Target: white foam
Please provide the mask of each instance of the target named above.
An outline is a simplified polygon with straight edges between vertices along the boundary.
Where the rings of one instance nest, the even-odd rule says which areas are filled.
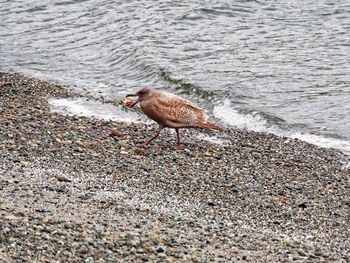
[[[125,122],[129,123],[134,122],[140,122],[140,115],[135,112],[127,111],[123,110],[121,106],[115,106],[108,104],[103,104],[99,101],[89,100],[85,98],[78,98],[76,99],[53,99],[49,101],[53,112],[58,112],[70,115],[75,115],[89,117],[106,120],[113,120]]]
[[[230,104],[230,100],[226,100],[221,104],[214,107],[213,113],[215,117],[221,120],[226,124],[237,128],[260,132],[264,131],[281,136],[296,138],[322,147],[329,148],[335,148],[340,150],[349,155],[350,153],[350,142],[348,141],[333,138],[325,137],[319,135],[304,133],[300,131],[294,129],[286,130],[281,128],[277,126],[271,125],[262,117],[258,115],[245,114],[241,113],[233,108]]]
[[[213,113],[215,117],[222,120],[223,122],[232,126],[253,131],[266,131],[267,123],[263,118],[257,115],[253,116],[254,115],[245,115],[240,113],[236,110],[230,106],[230,102],[227,98],[222,104],[214,107]]]

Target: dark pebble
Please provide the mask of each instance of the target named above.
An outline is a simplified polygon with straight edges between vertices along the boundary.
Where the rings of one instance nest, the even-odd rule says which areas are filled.
[[[159,249],[158,247],[156,251],[159,253],[163,253],[165,250],[161,247],[159,247]]]

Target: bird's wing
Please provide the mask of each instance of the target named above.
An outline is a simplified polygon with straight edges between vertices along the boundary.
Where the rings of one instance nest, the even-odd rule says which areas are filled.
[[[190,124],[196,122],[205,122],[207,118],[204,110],[191,104],[192,103],[187,100],[177,96],[168,97],[162,98],[157,100],[157,104],[154,105],[157,111],[163,114],[166,119],[173,122]]]

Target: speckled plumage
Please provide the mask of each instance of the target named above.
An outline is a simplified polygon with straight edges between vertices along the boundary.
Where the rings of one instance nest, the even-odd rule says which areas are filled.
[[[199,123],[204,123],[208,120],[204,110],[192,105],[191,102],[180,97],[169,93],[157,91],[153,90],[150,96],[146,99],[141,101],[141,107],[144,113],[150,118],[154,120],[160,124],[162,124],[166,127],[174,128],[197,127]]]
[[[176,95],[167,92],[157,91],[149,88],[145,88],[133,94],[127,96],[138,96],[137,101],[131,105],[131,107],[140,101],[141,108],[147,116],[159,124],[159,130],[155,137],[146,143],[139,146],[143,146],[148,144],[159,135],[160,131],[165,127],[174,128],[176,129],[178,140],[178,146],[180,146],[179,132],[178,128],[203,128],[221,130],[221,128],[207,121],[208,117],[203,109],[193,105],[191,102]]]

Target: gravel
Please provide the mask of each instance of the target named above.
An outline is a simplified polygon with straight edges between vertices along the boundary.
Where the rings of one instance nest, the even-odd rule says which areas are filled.
[[[350,197],[348,157],[336,150],[317,147],[300,140],[261,133],[230,129],[217,133],[199,130],[182,130],[183,146],[178,149],[171,146],[176,140],[174,134],[165,130],[157,140],[145,149],[133,146],[152,137],[158,128],[155,124],[128,124],[76,116],[67,116],[51,112],[48,99],[81,96],[64,87],[13,73],[0,73],[0,262],[231,262],[350,262]],[[218,143],[203,140],[203,136],[216,136]]]

